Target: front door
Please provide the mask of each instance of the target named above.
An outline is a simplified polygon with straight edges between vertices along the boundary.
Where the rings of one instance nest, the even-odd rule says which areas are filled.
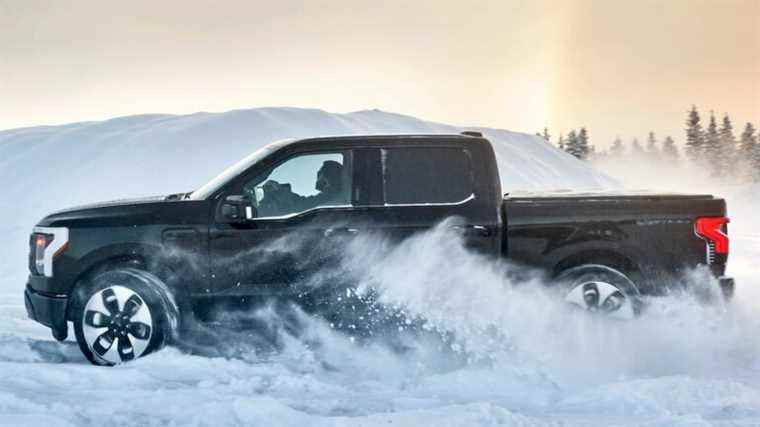
[[[357,232],[356,223],[360,220],[352,205],[353,183],[351,150],[333,150],[291,154],[276,163],[271,167],[258,172],[234,188],[228,190],[225,196],[237,193],[251,197],[257,212],[255,218],[241,224],[215,223],[210,231],[210,247],[212,276],[210,293],[226,295],[270,295],[299,293],[304,289],[296,285],[309,286],[313,276],[341,251],[345,236]]]

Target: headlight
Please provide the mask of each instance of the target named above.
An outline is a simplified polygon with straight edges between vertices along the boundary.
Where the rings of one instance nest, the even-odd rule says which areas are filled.
[[[44,274],[44,256],[45,250],[52,242],[54,237],[50,234],[37,233],[33,233],[31,238],[32,242],[32,249],[34,260],[34,272],[41,275]]]
[[[50,277],[53,275],[53,261],[66,247],[68,243],[68,229],[61,227],[35,227],[30,239],[30,270],[33,274],[44,275]]]

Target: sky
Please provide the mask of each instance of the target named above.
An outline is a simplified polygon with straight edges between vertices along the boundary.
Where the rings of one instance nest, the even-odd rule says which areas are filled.
[[[343,112],[374,108],[452,124],[488,126],[533,133],[547,126],[553,136],[585,125],[593,143],[603,148],[618,135],[625,140],[644,139],[650,129],[662,136],[669,134],[682,143],[685,112],[695,103],[703,113],[730,114],[739,127],[748,120],[760,126],[760,0],[720,0],[620,1],[616,0],[494,1],[287,1],[133,1],[128,2],[0,0],[0,129],[91,120],[141,113],[187,113],[271,106],[297,106]]]

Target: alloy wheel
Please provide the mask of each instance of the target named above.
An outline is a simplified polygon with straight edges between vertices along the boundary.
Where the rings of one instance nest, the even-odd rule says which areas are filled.
[[[146,351],[153,332],[153,324],[150,309],[141,297],[134,291],[125,286],[111,286],[94,293],[89,299],[85,307],[82,321],[84,337],[89,348],[96,357],[110,364],[117,364],[138,358]]]
[[[581,283],[573,286],[564,299],[572,305],[583,310],[600,315],[621,320],[632,320],[635,316],[635,312],[632,301],[628,296],[617,287],[609,283],[600,281],[590,281]]]

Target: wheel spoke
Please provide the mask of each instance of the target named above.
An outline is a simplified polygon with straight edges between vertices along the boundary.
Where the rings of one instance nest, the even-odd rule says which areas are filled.
[[[107,327],[111,321],[111,317],[98,311],[92,310],[88,310],[85,314],[84,323],[89,326],[96,328],[100,328]]]
[[[588,309],[583,293],[583,286],[576,286],[568,293],[565,299],[569,303],[577,306],[582,309]]]
[[[122,361],[128,361],[134,359],[135,355],[134,354],[134,350],[132,344],[127,336],[123,335],[118,338],[117,349]]]
[[[619,310],[623,305],[625,298],[623,294],[619,291],[615,291],[604,299],[600,307],[601,310],[606,313],[610,313]]]
[[[139,296],[136,294],[134,294],[129,297],[129,299],[125,302],[122,314],[130,318],[136,314],[139,310],[143,303]]]
[[[595,282],[599,295],[599,305],[601,309],[606,304],[613,304],[610,308],[615,309],[615,302],[619,299],[624,299],[624,295],[622,293],[619,288],[611,284],[604,282]],[[612,299],[609,303],[607,302]]]
[[[583,287],[583,297],[587,308],[594,310],[598,308],[600,299],[599,290],[595,282],[586,283]]]
[[[118,299],[113,289],[107,288],[102,291],[102,297],[103,303],[106,308],[112,316],[120,312],[119,308]]]
[[[151,327],[145,323],[139,322],[130,322],[128,326],[128,333],[136,338],[141,340],[145,340],[149,338],[151,333]]]
[[[96,338],[92,345],[92,350],[100,356],[104,356],[108,351],[111,347],[115,338],[112,332],[110,330],[105,332]]]

